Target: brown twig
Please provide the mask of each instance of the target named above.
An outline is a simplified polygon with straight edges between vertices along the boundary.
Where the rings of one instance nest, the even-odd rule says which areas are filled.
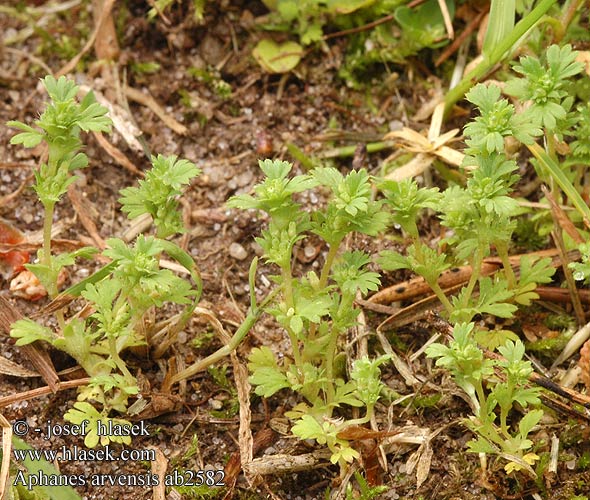
[[[58,382],[55,390],[48,386],[42,387],[27,391],[3,397],[0,398],[0,408],[1,408],[14,403],[28,400],[60,391],[85,385],[90,382],[90,378],[79,379],[70,381]]]
[[[358,27],[348,29],[325,35],[321,38],[324,40],[327,40],[338,37],[358,33],[364,31],[369,30],[375,27],[393,20],[395,15],[391,14],[382,18]]]
[[[20,346],[19,348],[31,362],[48,385],[49,392],[57,392],[59,389],[59,378],[46,351],[42,350],[34,344]],[[0,295],[0,330],[9,335],[12,324],[23,317],[16,307],[15,307],[6,299]]]
[[[455,52],[456,52],[461,45],[464,41],[479,25],[482,19],[485,16],[486,12],[485,10],[480,12],[469,22],[465,28],[441,54],[435,61],[435,66],[438,67],[445,61]]]
[[[86,207],[86,203],[84,203],[76,185],[73,184],[69,186],[67,194],[70,201],[80,221],[97,246],[102,250],[106,248],[106,243],[99,233],[96,225],[90,216]]]
[[[93,132],[93,135],[101,147],[120,165],[131,173],[140,177],[144,177],[145,175],[143,171],[142,171],[130,161],[124,153],[115,146],[108,141],[100,132]]]
[[[125,93],[128,98],[145,106],[152,110],[164,123],[168,127],[180,135],[187,135],[189,131],[185,126],[180,123],[171,116],[165,112],[163,108],[159,105],[153,97],[138,90],[127,86],[124,89]]]
[[[98,34],[101,30],[103,23],[106,22],[110,15],[112,9],[115,3],[115,0],[105,0],[102,11],[94,29],[90,37],[80,52],[75,56],[64,66],[57,72],[55,76],[58,77],[66,74],[72,71],[76,66],[82,57],[92,48]]]

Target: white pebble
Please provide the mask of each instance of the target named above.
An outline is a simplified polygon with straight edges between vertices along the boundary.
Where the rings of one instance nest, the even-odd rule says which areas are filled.
[[[234,242],[229,246],[229,252],[230,256],[237,260],[243,260],[247,258],[248,254],[246,250],[241,244]]]

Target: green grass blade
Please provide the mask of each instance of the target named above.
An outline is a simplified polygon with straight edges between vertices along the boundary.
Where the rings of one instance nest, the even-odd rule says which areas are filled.
[[[38,490],[44,494],[49,498],[53,500],[81,500],[81,498],[71,486],[37,486],[33,490]],[[28,458],[22,461],[30,475],[37,475],[49,477],[60,475],[56,468],[50,463],[44,459],[34,460]],[[12,436],[12,442],[13,448],[20,450],[34,449],[18,437]]]
[[[560,167],[537,143],[527,146],[531,152],[540,163],[552,177],[570,200],[574,206],[586,221],[590,222],[590,210],[589,208],[573,185],[571,183]]]

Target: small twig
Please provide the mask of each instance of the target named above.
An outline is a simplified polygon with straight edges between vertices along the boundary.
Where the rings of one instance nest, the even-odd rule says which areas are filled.
[[[115,146],[108,141],[100,132],[93,132],[93,135],[101,147],[120,165],[127,170],[133,174],[143,178],[145,175],[143,171],[142,171],[130,161],[124,153]]]
[[[72,71],[76,66],[80,60],[93,46],[97,36],[101,29],[103,24],[109,17],[112,9],[115,3],[115,0],[105,0],[99,19],[90,37],[80,52],[75,56],[54,75],[57,77],[62,76]]]
[[[328,34],[322,37],[323,40],[327,40],[338,37],[358,33],[364,31],[369,30],[375,27],[393,20],[395,18],[393,13],[382,18],[366,24],[365,25]]]
[[[438,0],[439,7],[444,21],[446,32],[447,30],[447,35],[449,39],[454,39],[454,31],[449,11],[445,0]]]
[[[102,250],[104,250],[106,246],[104,239],[100,235],[96,225],[88,213],[86,205],[82,200],[80,192],[78,191],[79,187],[74,184],[69,186],[67,194],[70,201],[80,221],[96,245]]]
[[[180,123],[167,113],[164,110],[156,100],[151,96],[131,87],[127,86],[124,89],[126,96],[132,100],[137,102],[151,109],[164,123],[168,127],[180,135],[187,135],[189,131],[185,126]]]
[[[460,47],[463,42],[479,25],[486,12],[487,11],[483,10],[476,15],[467,25],[464,29],[459,35],[441,54],[435,61],[435,66],[438,67],[445,61]]]
[[[60,391],[78,387],[83,385],[87,385],[90,381],[89,377],[70,381],[58,382],[55,392],[50,386],[46,386],[23,392],[3,397],[0,398],[0,408],[7,406],[14,403],[28,400]]]

